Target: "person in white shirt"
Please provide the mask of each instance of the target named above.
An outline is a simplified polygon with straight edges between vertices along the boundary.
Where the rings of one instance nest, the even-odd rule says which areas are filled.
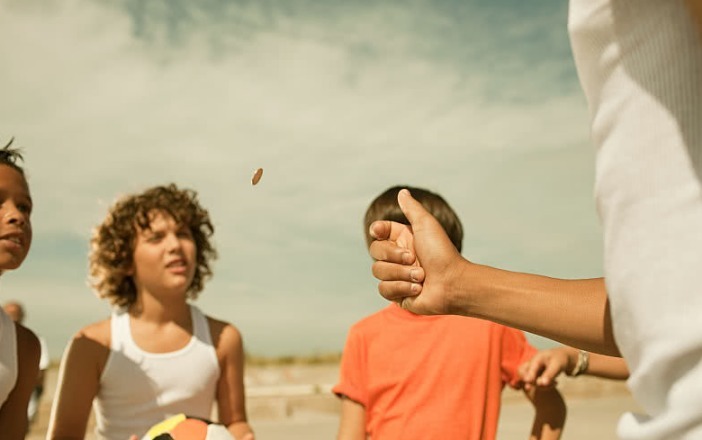
[[[32,331],[15,322],[0,308],[0,432],[3,440],[19,440],[24,438],[28,428],[28,421],[26,416],[27,406],[36,381],[40,354],[39,341]],[[32,200],[23,168],[17,162],[23,158],[18,150],[11,148],[12,140],[0,150],[0,273],[20,267],[30,248],[32,237],[31,220]]]
[[[401,192],[398,199],[413,228],[382,221],[371,226],[372,235],[378,239],[371,247],[374,275],[381,280],[379,293],[419,314],[453,313],[484,318],[545,336],[588,351],[623,356],[630,372],[628,383],[634,397],[647,414],[624,414],[617,431],[624,440],[702,439],[702,284],[702,37],[702,0],[570,0],[569,27],[578,74],[590,107],[593,139],[597,150],[595,192],[604,234],[604,279],[562,280],[536,275],[511,272],[476,264],[462,258],[451,247],[439,226],[407,192]]]

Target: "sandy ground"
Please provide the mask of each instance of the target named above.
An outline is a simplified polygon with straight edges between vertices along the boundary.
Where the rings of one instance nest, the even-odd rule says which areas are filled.
[[[250,421],[259,440],[335,439],[339,416],[339,403],[329,390],[338,377],[338,366],[334,364],[325,365],[262,367],[249,367],[246,375],[247,393],[247,407]],[[619,416],[626,411],[638,411],[637,407],[623,383],[586,377],[561,379],[560,388],[568,404],[568,417],[563,440],[616,440],[616,426]],[[500,421],[498,440],[527,439],[533,416],[532,407],[520,392],[506,388],[503,394],[503,406]],[[33,440],[44,439],[48,423],[51,401],[56,385],[56,369],[51,369],[47,377],[46,394],[37,420],[26,439]],[[86,439],[94,439],[91,429]]]

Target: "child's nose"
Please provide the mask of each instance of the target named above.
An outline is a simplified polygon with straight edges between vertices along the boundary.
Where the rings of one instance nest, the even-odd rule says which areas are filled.
[[[26,216],[18,207],[11,203],[9,203],[5,212],[2,219],[4,223],[10,224],[14,224],[20,226],[24,226],[27,220]]]
[[[166,238],[166,242],[168,250],[176,250],[180,249],[181,245],[181,243],[179,239],[176,234],[168,234]]]

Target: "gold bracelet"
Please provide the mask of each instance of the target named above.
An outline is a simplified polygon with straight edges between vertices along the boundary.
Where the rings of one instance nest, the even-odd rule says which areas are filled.
[[[569,376],[575,377],[580,375],[585,372],[588,368],[589,364],[589,352],[583,350],[579,350],[578,357],[576,364],[572,371],[569,374]]]

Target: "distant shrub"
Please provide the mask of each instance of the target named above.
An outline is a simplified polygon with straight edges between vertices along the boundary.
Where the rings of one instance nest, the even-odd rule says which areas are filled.
[[[273,366],[296,365],[321,365],[338,363],[341,358],[341,353],[326,353],[307,355],[286,355],[274,357],[254,355],[255,354],[246,353],[245,358],[246,365],[257,366]]]

